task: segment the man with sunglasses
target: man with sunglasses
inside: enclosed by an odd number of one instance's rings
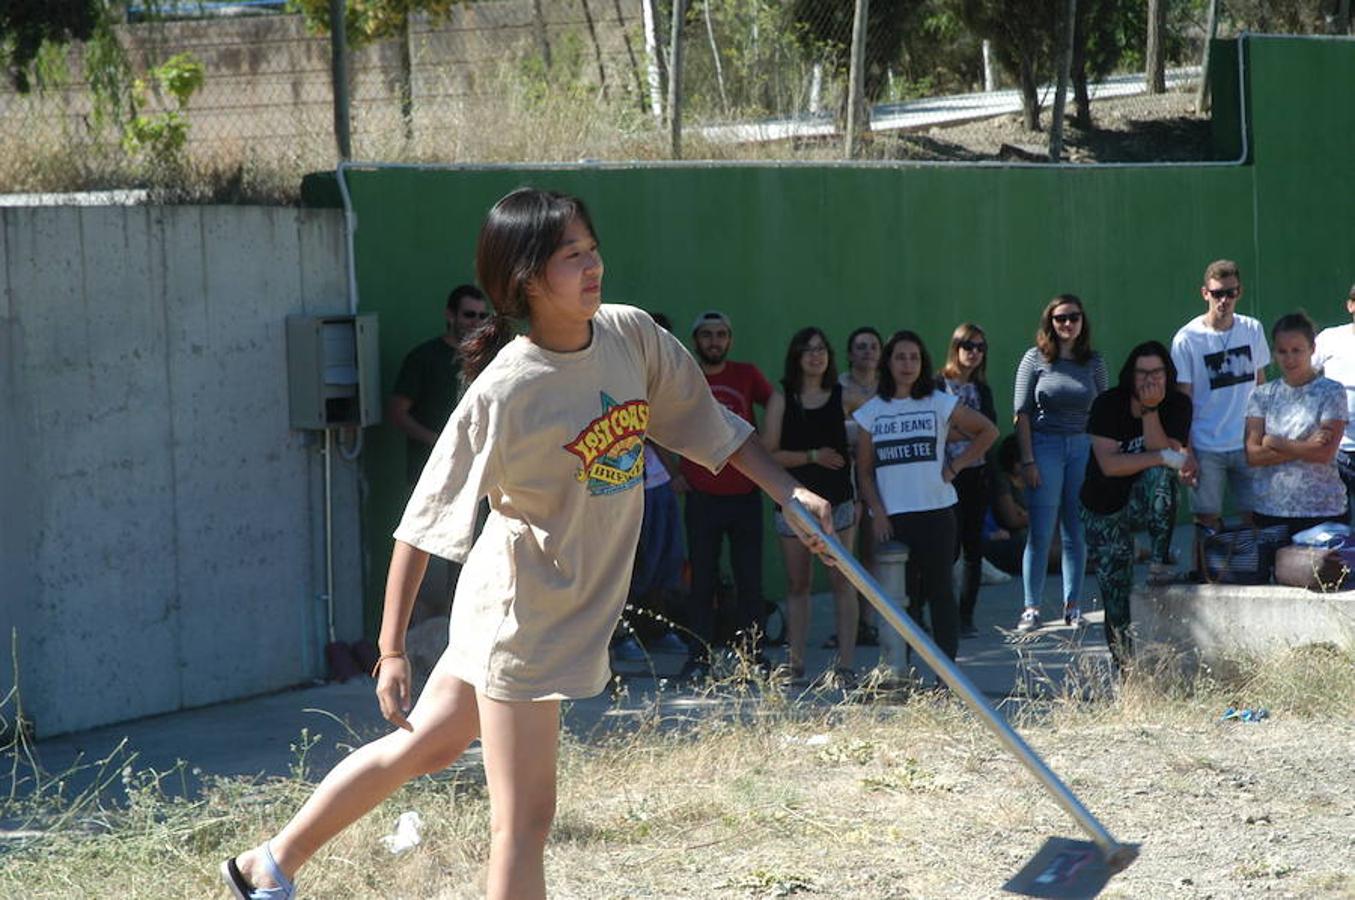
[[[449,294],[444,311],[445,329],[441,336],[425,341],[412,349],[404,358],[386,407],[387,420],[407,436],[407,483],[412,486],[416,483],[439,435],[461,395],[461,359],[459,348],[461,341],[489,317],[488,303],[482,291],[473,285],[463,284],[454,288]]]
[[[1264,329],[1257,319],[1234,312],[1243,291],[1237,264],[1230,260],[1215,260],[1206,268],[1201,293],[1207,312],[1191,320],[1176,333],[1171,346],[1171,358],[1178,372],[1178,388],[1192,398],[1193,412],[1189,442],[1198,462],[1198,479],[1190,494],[1195,523],[1211,530],[1220,527],[1226,483],[1236,509],[1245,523],[1250,521],[1254,500],[1252,473],[1246,462],[1244,447],[1246,407],[1254,389],[1265,380],[1264,369],[1271,359]]]

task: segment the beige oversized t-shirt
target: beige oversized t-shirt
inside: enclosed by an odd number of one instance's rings
[[[643,509],[644,438],[648,438],[716,472],[752,432],[751,426],[715,401],[697,364],[677,340],[640,309],[608,303],[595,313],[591,344],[576,353],[553,353],[520,336],[509,344],[471,385],[444,428],[393,536],[431,554],[466,562],[457,583],[447,653],[454,674],[497,700],[527,700],[589,697],[602,691],[610,677],[607,646],[627,595]],[[472,537],[479,498],[488,497],[491,513],[478,541]]]

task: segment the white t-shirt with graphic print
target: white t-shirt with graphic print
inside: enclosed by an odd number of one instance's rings
[[[951,415],[959,401],[954,395],[935,390],[928,397],[884,400],[876,395],[852,414],[864,434],[871,436],[877,489],[887,513],[891,515],[947,508],[958,502],[954,487],[943,480],[944,446]]]
[[[538,700],[587,697],[603,691],[610,677],[608,643],[627,595],[642,516],[645,437],[715,471],[752,435],[752,426],[716,402],[698,365],[677,340],[640,309],[606,304],[594,315],[590,345],[572,354],[549,351],[521,336],[511,342],[467,389],[434,447],[393,537],[440,557],[466,561],[457,583],[450,624],[450,641],[443,660],[454,675],[499,700]],[[486,496],[492,510],[481,534],[472,544],[477,505]]]
[[[1355,325],[1348,324],[1325,329],[1317,335],[1313,363],[1315,367],[1322,370],[1325,376],[1341,384],[1345,390],[1347,409],[1347,424],[1339,449],[1348,452],[1355,451]]]
[[[1245,437],[1245,413],[1248,401],[1256,385],[1256,372],[1263,370],[1271,358],[1263,327],[1256,318],[1234,313],[1234,324],[1225,332],[1216,331],[1206,324],[1203,314],[1192,320],[1175,333],[1170,352],[1180,383],[1192,385],[1193,414],[1190,445],[1196,450],[1225,452],[1243,449]]]

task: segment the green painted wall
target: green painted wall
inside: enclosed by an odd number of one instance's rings
[[[1115,372],[1130,345],[1150,337],[1168,342],[1180,323],[1204,310],[1196,288],[1205,263],[1223,255],[1239,261],[1247,289],[1240,310],[1269,320],[1301,304],[1325,324],[1340,318],[1340,301],[1355,272],[1349,237],[1355,232],[1355,194],[1348,148],[1355,133],[1355,43],[1350,40],[1251,39],[1248,53],[1254,163],[1240,166],[1198,165],[1058,168],[978,166],[689,166],[423,170],[409,169],[349,170],[348,180],[357,217],[356,258],[362,310],[381,314],[383,383],[390,386],[405,350],[441,329],[440,308],[449,286],[471,278],[474,237],[484,213],[500,195],[525,183],[584,196],[594,215],[607,268],[604,296],[668,314],[681,331],[702,308],[724,308],[734,321],[735,357],[755,362],[776,380],[787,340],[797,327],[818,323],[839,348],[850,329],[868,322],[885,333],[905,326],[919,331],[934,349],[943,347],[956,322],[975,319],[990,332],[990,372],[1003,422],[1011,414],[1010,377],[1020,354],[1030,345],[1039,310],[1053,294],[1069,291],[1086,300],[1095,340]],[[379,608],[391,533],[404,501],[403,440],[387,427],[370,430],[366,456],[369,492],[365,513],[372,623]],[[768,595],[781,591],[779,558],[767,557]]]

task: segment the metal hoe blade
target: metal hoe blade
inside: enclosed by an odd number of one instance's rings
[[[1138,857],[1138,845],[1119,843],[1021,737],[989,703],[957,665],[944,654],[932,639],[886,594],[874,577],[797,501],[791,500],[782,508],[792,522],[804,532],[824,540],[833,563],[946,684],[976,713],[981,721],[1036,778],[1056,801],[1092,839],[1093,844],[1052,837],[1027,865],[1004,886],[1004,890],[1041,897],[1087,897],[1096,895],[1111,875],[1123,870]],[[1073,890],[1069,893],[1048,892]]]

